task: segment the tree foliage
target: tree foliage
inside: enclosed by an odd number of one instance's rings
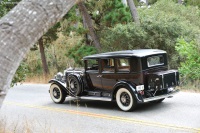
[[[188,6],[198,6],[200,9],[200,1],[198,0],[184,0],[184,4]]]
[[[106,0],[103,0],[99,1],[93,1],[86,3],[88,8],[89,13],[91,14],[92,18],[94,21],[97,27],[97,29],[102,29],[105,27],[112,27],[117,24],[122,23],[122,24],[126,24],[129,22],[131,22],[131,16],[129,8],[123,4],[121,0],[110,0],[112,1]]]
[[[82,18],[80,12],[78,10],[77,6],[74,6],[69,12],[69,13],[65,15],[63,19],[60,23],[61,23],[61,31],[65,36],[69,36],[72,32],[78,35],[82,35],[87,33],[88,32],[84,27],[82,23]]]
[[[0,17],[2,17],[3,16],[15,6],[17,5],[19,1],[22,1],[20,0],[1,0],[0,3]]]
[[[83,40],[81,40],[81,41],[77,43],[74,47],[69,50],[67,54],[68,57],[74,59],[75,63],[80,66],[83,66],[83,63],[82,58],[85,56],[95,54],[97,53],[97,50],[94,48],[96,47],[85,45]]]
[[[188,42],[194,39],[200,34],[199,20],[200,22],[199,10],[195,8],[182,6],[175,3],[171,1],[166,1],[162,0],[151,6],[151,8],[143,8],[139,10],[141,24],[142,25],[138,26],[133,23],[130,23],[125,25],[119,24],[112,28],[108,28],[102,32],[102,36],[101,40],[104,47],[104,51],[123,50],[127,49],[148,48],[156,48],[165,50],[169,53],[170,57],[170,65],[173,69],[178,67],[178,55],[175,49],[176,39],[183,36]],[[187,11],[190,10],[190,12]]]
[[[28,72],[28,67],[27,62],[26,64],[23,60],[20,64],[20,65],[17,70],[12,80],[11,86],[15,85],[16,84],[25,80]]]
[[[200,7],[200,1],[198,0],[182,0],[182,4],[188,6],[196,6]],[[148,0],[148,2],[150,5],[154,4],[160,0]],[[173,2],[178,3],[178,0],[173,0]]]

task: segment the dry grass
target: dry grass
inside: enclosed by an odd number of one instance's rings
[[[184,81],[184,82],[180,84],[180,88],[182,91],[191,92],[200,93],[200,81],[198,80],[192,82],[190,81],[185,82],[187,81],[181,80],[183,81]]]
[[[31,77],[27,77],[25,81],[23,82],[26,83],[38,83],[47,84],[50,79],[54,78],[53,74],[45,76],[43,75],[36,75]]]
[[[8,124],[8,123],[5,118],[1,118],[0,121],[0,133],[33,133],[37,132],[42,133],[51,133],[52,131],[51,132],[51,127],[47,122],[43,123],[41,123],[35,120],[30,121],[24,120],[23,122],[23,120],[19,122],[20,121],[16,122],[12,122]]]
[[[0,119],[0,133],[12,133],[10,131],[6,130],[6,123],[5,119],[1,118]]]

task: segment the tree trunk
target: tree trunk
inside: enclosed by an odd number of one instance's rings
[[[53,61],[53,65],[55,65],[57,70],[57,72],[61,70],[60,69],[58,65],[57,58],[55,51],[55,48],[53,43],[52,47],[53,55],[54,56]]]
[[[101,50],[101,48],[99,40],[97,36],[93,27],[92,21],[90,15],[89,15],[85,6],[83,2],[81,0],[78,4],[78,7],[81,13],[82,13],[82,17],[83,16],[89,30],[89,33],[91,37],[94,42],[94,44],[96,48],[98,51],[99,53]]]
[[[0,90],[0,109],[1,107],[1,106],[6,95],[6,93]]]
[[[146,4],[148,7],[149,3],[148,0],[146,0]]]
[[[44,50],[44,46],[42,37],[38,40],[39,46],[41,57],[42,62],[43,70],[45,77],[49,74],[49,71],[48,66],[46,60],[46,58]]]
[[[133,0],[127,0],[127,2],[129,6],[133,20],[136,24],[140,25],[140,23],[138,13],[135,5]]]
[[[89,39],[89,37],[88,33],[85,33],[85,37],[86,41],[85,40],[86,45],[90,45],[91,41],[91,39]],[[83,18],[82,22],[83,20],[83,27],[86,29],[88,29],[88,27],[85,19],[82,14],[82,20]]]
[[[178,0],[178,3],[181,4],[182,4],[182,0]]]
[[[70,10],[72,6],[76,4],[76,0],[27,0],[22,0],[19,4],[6,15],[0,19],[0,57],[0,92],[4,91],[6,93],[11,83],[13,77],[21,61],[32,45],[36,43],[43,34],[57,22]],[[1,99],[3,97],[0,95]]]

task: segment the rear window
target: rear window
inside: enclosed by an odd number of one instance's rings
[[[164,65],[164,59],[163,55],[158,55],[156,56],[152,56],[147,58],[147,66],[150,67],[162,65]]]

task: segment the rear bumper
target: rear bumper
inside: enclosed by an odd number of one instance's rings
[[[143,101],[144,103],[147,102],[153,101],[165,98],[169,98],[174,97],[172,96],[176,94],[180,91],[178,90],[179,89],[175,90],[167,94],[153,97],[148,98],[144,98]]]

